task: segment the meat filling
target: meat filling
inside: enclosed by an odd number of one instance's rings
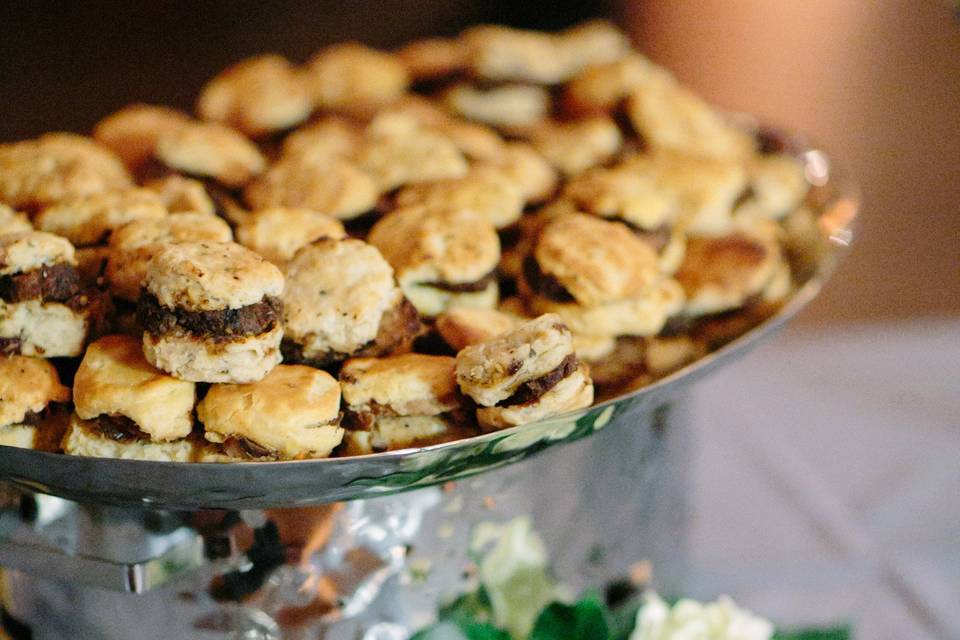
[[[451,283],[438,281],[421,283],[422,285],[454,293],[462,293],[479,292],[485,290],[496,278],[496,273],[492,271],[477,281],[461,283]]]
[[[142,289],[137,308],[137,319],[147,332],[156,335],[162,335],[170,333],[179,327],[197,336],[216,338],[231,338],[235,336],[245,336],[258,335],[272,330],[277,324],[282,311],[282,303],[278,298],[264,297],[260,302],[235,309],[227,309],[212,311],[189,311],[177,308],[170,309],[160,304],[156,297]]]
[[[67,263],[59,263],[54,265],[44,266],[27,272],[11,275],[0,276],[0,298],[9,303],[15,303],[37,299],[48,301],[64,302],[78,293],[80,286],[79,276],[75,268]]]
[[[330,351],[308,357],[304,353],[304,346],[290,339],[284,339],[281,345],[281,351],[285,362],[303,364],[319,368],[327,367],[350,357],[377,357],[389,354],[417,334],[420,328],[419,318],[416,309],[406,298],[402,298],[401,303],[384,313],[379,326],[377,336],[370,342],[364,345],[356,353],[345,353]]]
[[[22,343],[21,339],[18,337],[0,337],[0,355],[15,355],[21,353]]]
[[[524,277],[528,285],[536,292],[542,296],[559,303],[571,303],[576,301],[572,294],[554,277],[548,274],[543,273],[536,259],[531,255],[524,258],[523,267]]]
[[[126,416],[118,415],[109,415],[103,414],[95,418],[92,422],[92,428],[97,434],[109,439],[119,442],[144,441],[150,441],[150,436],[142,431],[134,421]]]
[[[236,458],[259,459],[277,459],[276,453],[246,438],[240,437],[229,437],[222,445],[222,449],[225,454]]]
[[[512,406],[529,404],[536,401],[558,384],[562,380],[575,372],[580,364],[575,354],[570,354],[555,368],[544,375],[524,383],[517,388],[511,396],[497,404],[497,406]]]

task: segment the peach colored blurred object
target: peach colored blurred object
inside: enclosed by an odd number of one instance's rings
[[[862,225],[854,250],[820,300],[802,317],[808,322],[922,315],[960,315],[960,21],[955,19],[948,2],[929,0],[891,0],[875,3],[856,3],[840,0],[776,1],[764,0],[703,0],[699,2],[651,1],[625,4],[625,20],[641,49],[719,105],[755,114],[773,123],[804,132],[837,156],[860,183],[864,194]]]

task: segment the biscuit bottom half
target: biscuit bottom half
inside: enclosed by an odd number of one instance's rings
[[[477,419],[481,426],[488,429],[497,429],[520,425],[538,421],[560,413],[590,406],[593,402],[594,388],[586,365],[581,363],[574,371],[554,384],[551,388],[541,395],[525,402],[505,406],[481,407],[477,409]]]
[[[77,310],[68,305],[57,302],[45,302],[37,299],[14,303],[0,301],[0,336],[8,343],[7,352],[30,356],[53,357],[73,357],[81,354],[91,326],[88,309],[84,308]]]
[[[154,442],[141,438],[118,440],[110,437],[98,429],[93,421],[85,421],[74,415],[70,420],[70,424],[62,444],[65,453],[80,456],[178,462],[188,462],[194,459],[195,444],[190,439],[184,439],[167,442]]]
[[[180,379],[195,382],[226,383],[248,383],[260,380],[281,361],[280,343],[284,332],[278,322],[270,331],[250,336],[204,338],[179,329],[163,335],[155,335],[148,332],[143,333],[144,354],[147,360],[156,367]]]
[[[422,447],[470,437],[478,433],[467,424],[460,423],[451,415],[438,415],[434,416],[409,416],[405,417],[377,416],[368,430],[346,430],[340,453],[349,456],[362,455],[414,447]]]

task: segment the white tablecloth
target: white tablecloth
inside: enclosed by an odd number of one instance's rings
[[[729,593],[752,609],[783,623],[830,623],[845,619],[853,624],[858,639],[960,639],[960,318],[790,331],[702,383],[695,393],[696,438],[692,532],[690,538],[693,589],[703,598]]]

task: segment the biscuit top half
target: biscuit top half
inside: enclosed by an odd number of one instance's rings
[[[139,429],[156,441],[173,440],[187,436],[192,428],[192,413],[195,402],[195,383],[177,379],[154,368],[145,360],[140,339],[124,335],[110,335],[99,339],[88,347],[74,379],[74,402],[77,415],[82,419],[92,419],[101,415],[124,416],[135,422]]]
[[[454,375],[455,361],[453,357],[416,354],[406,354],[384,358],[357,358],[347,361],[339,374],[345,402],[355,411],[373,411],[384,410],[395,415],[405,416],[424,415],[437,415],[454,409],[460,404]]]
[[[610,222],[586,214],[571,214],[559,217],[546,226],[536,245],[534,255],[541,270],[557,279],[578,302],[586,306],[594,306],[641,295],[655,283],[659,275],[658,259],[654,250],[623,224]]]
[[[30,271],[45,266],[62,263],[76,264],[74,248],[67,239],[50,233],[34,231],[7,234],[0,236],[0,276],[11,275]]]
[[[0,427],[22,422],[29,412],[38,413],[42,411],[52,402],[66,402],[70,400],[70,389],[61,384],[56,370],[52,364],[43,359],[14,355],[0,358]]]
[[[556,314],[544,314],[488,341],[468,346],[457,354],[456,377],[461,390],[482,406],[492,406],[511,396],[519,385],[551,372],[574,352],[572,334]]]
[[[277,297],[283,292],[284,280],[281,270],[257,254],[237,244],[226,242],[200,242],[169,245],[155,256],[148,266],[144,286],[164,307],[198,311],[209,311],[241,307],[259,302],[265,297]]]

